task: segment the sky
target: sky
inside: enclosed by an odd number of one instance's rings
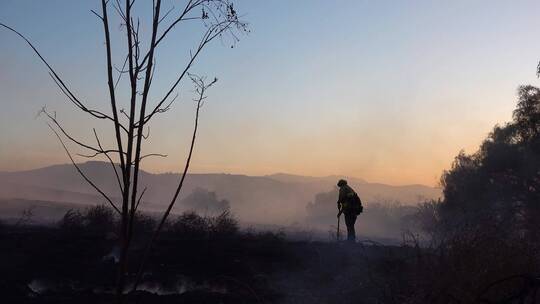
[[[193,67],[192,72],[220,79],[210,91],[201,115],[201,125],[191,172],[218,172],[259,175],[281,172],[314,176],[345,175],[388,184],[422,184],[437,186],[443,170],[448,169],[459,151],[474,152],[495,125],[510,121],[518,86],[525,84],[539,85],[535,72],[540,56],[540,1],[401,1],[237,0],[234,6],[251,29],[231,48],[230,40],[217,40],[207,47]],[[35,116],[43,106],[54,112],[70,132],[82,140],[93,141],[92,127],[96,127],[106,144],[112,143],[110,126],[87,118],[61,95],[42,64],[22,41],[11,32],[0,30],[0,171],[26,170],[70,161],[42,118]],[[89,10],[99,10],[99,1],[37,0],[0,0],[0,21],[14,27],[32,40],[41,52],[82,99],[95,108],[110,112],[107,90],[102,24]],[[151,126],[151,136],[144,146],[145,152],[168,154],[166,158],[146,158],[141,166],[151,172],[179,172],[183,167],[194,116],[193,85],[186,81],[180,84],[178,101],[169,112],[159,115]],[[177,27],[157,51],[156,75],[150,97],[156,100],[175,79],[204,27],[196,22]],[[114,60],[121,67],[124,44],[119,20],[113,19]],[[143,19],[142,27],[149,26],[150,1],[139,1],[136,9]],[[118,93],[123,103],[128,98],[126,82],[122,81]],[[164,1],[164,9],[180,10],[179,1]]]

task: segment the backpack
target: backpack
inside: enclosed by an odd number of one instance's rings
[[[356,215],[358,215],[363,212],[363,208],[362,203],[360,198],[355,191],[354,194],[351,199],[352,206],[352,210],[354,211]]]

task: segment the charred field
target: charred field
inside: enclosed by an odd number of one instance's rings
[[[148,256],[148,262],[136,291],[131,291],[155,221],[150,217],[138,214],[136,237],[132,241],[133,250],[127,261],[127,303],[455,303],[456,298],[468,303],[533,303],[538,300],[539,280],[534,275],[537,268],[536,246],[512,240],[497,239],[491,234],[470,234],[468,238],[450,239],[436,247],[431,244],[422,244],[412,235],[399,246],[385,245],[364,239],[355,243],[290,240],[283,232],[264,232],[242,229],[229,213],[213,217],[205,217],[186,212],[169,222]],[[28,225],[24,221],[11,224],[3,224],[0,229],[0,291],[8,303],[114,303],[119,251],[115,232],[117,223],[111,210],[98,206],[82,211],[69,211],[58,223],[47,225]]]
[[[374,266],[408,254],[413,249],[396,246],[384,246],[367,242],[352,244],[329,242],[290,241],[283,233],[239,230],[232,218],[205,218],[190,214],[185,214],[169,224],[152,251],[137,292],[130,292],[128,298],[135,303],[264,303],[354,302],[360,296],[368,302],[374,302],[381,296],[375,286],[377,279],[373,277]],[[113,232],[114,222],[103,218],[90,220],[67,214],[59,224],[49,226],[4,224],[1,229],[0,255],[1,291],[9,303],[72,303],[75,299],[79,303],[113,303],[115,282],[117,275],[117,243]],[[128,271],[131,281],[135,276],[138,264],[145,251],[145,242],[150,230],[139,232],[139,237],[133,240],[133,252],[129,260]],[[147,228],[152,228],[152,221],[147,218]]]

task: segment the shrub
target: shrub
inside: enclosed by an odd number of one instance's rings
[[[63,217],[59,222],[58,225],[61,230],[65,232],[79,232],[83,230],[85,225],[83,223],[84,217],[79,210],[69,209]]]
[[[540,271],[539,251],[537,245],[529,240],[527,234],[520,236],[494,218],[489,209],[480,217],[475,213],[469,217],[453,218],[450,222],[439,214],[444,203],[432,201],[420,206],[416,215],[421,232],[426,232],[429,240],[422,249],[419,239],[413,237],[407,241],[407,247],[416,248],[417,253],[408,262],[410,272],[404,284],[412,284],[408,287],[416,292],[402,296],[409,297],[408,303],[442,302],[469,303],[483,302],[488,303],[510,303],[509,297],[513,297],[516,302],[525,301],[540,289],[540,281],[528,280],[529,276],[534,278]]]
[[[117,219],[113,209],[102,205],[96,205],[98,206],[93,206],[86,209],[82,212],[78,210],[72,209],[68,210],[61,220],[58,223],[58,227],[63,231],[69,233],[80,233],[85,232],[93,234],[102,235],[115,231]]]
[[[225,210],[219,215],[214,217],[210,216],[201,216],[194,212],[185,212],[176,219],[170,226],[170,231],[182,239],[197,239],[220,238],[225,238],[234,236],[239,232],[238,223],[231,215],[230,210]]]
[[[207,220],[194,212],[185,212],[177,218],[171,225],[171,231],[178,236],[183,239],[198,239],[206,237],[208,233],[208,225]]]
[[[152,217],[142,213],[143,212],[137,211],[135,215],[133,224],[134,234],[135,237],[138,237],[151,234],[154,230],[156,226],[156,222]]]
[[[233,236],[237,234],[239,229],[237,220],[232,217],[229,209],[225,210],[219,215],[215,217],[209,218],[209,224],[210,232],[211,236],[216,237],[228,237]]]
[[[84,225],[87,231],[91,233],[101,234],[105,234],[111,232],[115,230],[116,217],[113,209],[109,207],[102,205],[98,205],[87,208],[83,217],[84,221]]]

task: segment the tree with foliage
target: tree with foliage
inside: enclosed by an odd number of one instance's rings
[[[484,229],[498,226],[497,233],[505,233],[509,237],[525,237],[530,240],[537,240],[540,230],[540,157],[540,89],[528,85],[519,87],[517,107],[513,113],[513,120],[505,125],[495,127],[476,153],[469,155],[462,152],[456,157],[450,170],[443,173],[441,180],[444,197],[438,207],[439,223],[449,230],[474,227]]]

